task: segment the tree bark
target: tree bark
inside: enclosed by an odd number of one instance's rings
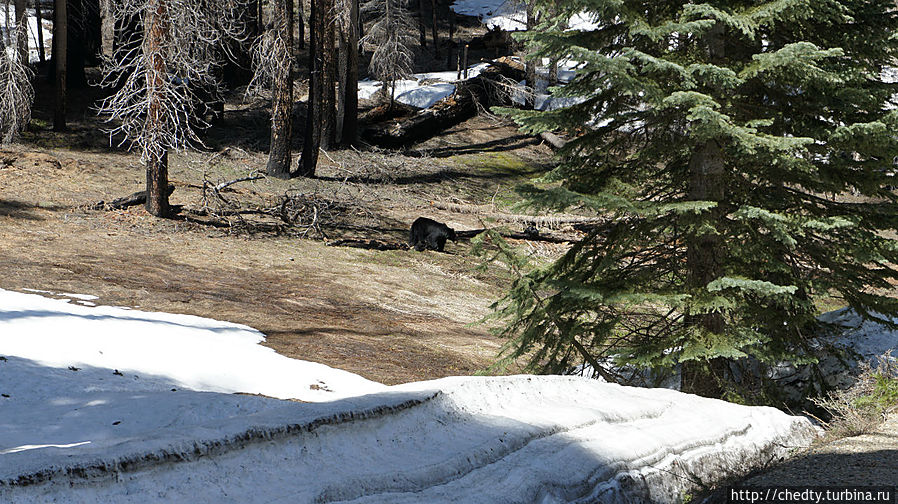
[[[164,89],[166,82],[166,64],[163,52],[168,33],[166,0],[150,0],[146,23],[146,41],[144,45],[144,57],[148,67],[152,69],[147,78],[147,96],[149,102],[146,129],[150,138],[157,137],[164,130],[166,118],[163,113]],[[151,144],[146,150],[146,176],[147,198],[145,206],[147,212],[156,217],[165,217],[169,215],[167,167],[167,150],[161,146]]]
[[[690,176],[687,189],[687,198],[692,201],[715,201],[718,205],[708,211],[708,218],[713,226],[723,218],[722,206],[725,196],[725,162],[721,148],[717,141],[712,139],[707,141],[693,152],[689,165]],[[708,284],[722,275],[723,247],[721,237],[715,234],[707,233],[691,237],[687,246],[687,286],[694,291],[706,290]],[[721,397],[724,391],[721,385],[727,372],[727,364],[724,358],[712,358],[706,363],[692,361],[684,362],[681,371],[683,391],[709,397]],[[726,328],[725,320],[720,313],[688,313],[684,319],[687,326],[700,328],[713,334],[722,334]],[[711,61],[718,61],[724,57],[723,24],[717,23],[706,35],[703,41]]]
[[[16,18],[15,22],[16,34],[16,47],[20,60],[24,66],[29,64],[28,35],[26,5],[26,0],[15,0],[15,4]]]
[[[100,0],[101,32],[101,49],[102,55],[107,58],[111,58],[114,54],[115,22],[112,11],[113,5],[112,0]],[[35,0],[37,4],[41,0]]]
[[[320,147],[325,150],[330,150],[336,143],[336,94],[337,72],[337,56],[335,48],[335,23],[334,0],[322,0],[322,6],[324,21],[323,39],[321,44],[322,70],[321,129],[322,127]]]
[[[302,51],[305,47],[305,28],[304,15],[303,0],[296,0],[296,21],[298,25],[298,34],[297,49]]]
[[[324,17],[320,3],[323,0],[311,0],[310,9],[309,79],[309,89],[306,120],[302,154],[297,172],[298,176],[315,177],[321,136],[321,109],[322,83],[321,36],[323,31]]]
[[[37,35],[38,51],[39,61],[43,64],[46,60],[44,44],[44,37],[43,32],[41,2],[40,0],[34,0],[34,3],[37,21]]]
[[[432,31],[433,49],[434,57],[439,58],[438,26],[437,5],[437,0],[431,0],[432,18]]]
[[[346,77],[345,87],[342,91],[344,96],[344,108],[342,118],[342,127],[341,144],[345,146],[356,145],[358,138],[358,35],[359,0],[350,0],[351,5],[349,29],[347,35],[346,49],[347,53],[345,72]]]
[[[426,28],[424,18],[424,0],[418,0],[417,5],[417,10],[418,14],[417,19],[417,23],[419,34],[419,43],[422,48],[427,48],[426,33]]]
[[[535,95],[537,75],[536,70],[537,63],[535,59],[529,58],[525,58],[525,79],[527,88],[525,92],[525,108],[530,109],[534,107],[535,103]],[[529,32],[535,29],[538,21],[538,13],[535,9],[533,0],[528,0],[526,8],[526,30]],[[525,47],[525,52],[528,50]]]
[[[266,169],[266,174],[279,178],[286,179],[290,177],[292,128],[293,92],[292,65],[293,67],[292,6],[293,0],[272,0],[272,16],[277,35],[281,42],[275,46],[284,53],[275,58],[278,62],[277,73],[273,84],[271,128],[269,157]]]
[[[53,45],[54,49],[52,55],[54,62],[55,78],[54,131],[63,131],[67,129],[66,122],[67,92],[67,0],[55,0],[54,7],[54,30]]]

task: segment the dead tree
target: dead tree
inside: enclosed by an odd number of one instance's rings
[[[242,38],[239,21],[240,2],[214,2],[202,0],[119,0],[113,3],[112,15],[117,24],[124,25],[137,17],[142,23],[142,43],[126,42],[117,49],[112,59],[106,61],[104,84],[119,91],[101,103],[101,113],[116,125],[109,131],[110,139],[118,135],[124,138],[122,142],[139,148],[147,171],[147,189],[146,210],[154,216],[163,217],[169,215],[167,169],[168,154],[171,149],[180,150],[201,143],[194,128],[203,120],[196,120],[199,107],[205,107],[194,93],[195,89],[218,89],[214,70],[219,64],[215,48],[227,37]]]
[[[322,7],[322,0],[310,0],[310,33],[309,56],[309,88],[306,121],[302,153],[297,171],[297,176],[311,177],[315,176],[321,139],[321,130],[320,126],[321,114],[321,97],[323,93],[322,74],[323,61],[321,55],[322,49],[323,28],[325,16]]]
[[[264,88],[270,88],[272,92],[271,123],[269,157],[266,169],[266,174],[287,180],[290,176],[292,132],[293,96],[293,77],[292,73],[293,59],[293,21],[292,10],[293,0],[272,0],[272,11],[273,27],[261,36],[254,45],[253,55],[254,78],[248,89],[249,93]]]
[[[363,138],[370,143],[385,147],[397,147],[428,138],[439,132],[474,116],[480,111],[494,105],[507,105],[509,101],[509,87],[523,78],[524,71],[515,61],[504,58],[490,62],[490,66],[476,77],[456,83],[456,89],[454,93],[426,109],[418,111],[402,120],[370,125],[362,134]]]
[[[372,12],[376,15],[376,20],[361,42],[375,47],[369,67],[369,73],[382,82],[384,95],[389,97],[391,107],[395,99],[395,81],[409,77],[412,72],[414,56],[412,49],[415,42],[414,37],[410,34],[414,29],[410,15],[407,9],[405,0],[369,0],[365,5],[364,10]]]
[[[30,82],[31,72],[26,61],[21,60],[21,54],[17,51],[7,51],[4,41],[0,37],[0,144],[15,142],[30,120],[32,103],[34,99],[34,92]],[[16,28],[18,40],[18,32],[24,31],[24,24]]]
[[[344,72],[345,78],[341,89],[343,106],[341,116],[341,145],[346,146],[354,145],[358,138],[358,56],[359,36],[358,32],[359,0],[349,0],[349,18],[342,30],[345,35],[344,45],[346,53],[345,68]]]
[[[15,11],[16,19],[15,23],[16,31],[16,48],[19,53],[19,60],[23,62],[27,65],[29,62],[29,56],[27,30],[26,0],[15,0]],[[20,26],[25,29],[19,29]]]
[[[36,32],[38,49],[38,55],[40,63],[44,63],[46,59],[44,43],[41,3],[40,0],[34,0],[34,4],[37,22],[37,34]]]
[[[322,66],[321,71],[322,85],[321,104],[321,138],[320,149],[329,150],[336,144],[337,104],[336,96],[337,68],[337,56],[335,46],[335,20],[336,16],[334,0],[321,0],[321,6],[324,17],[321,44],[321,51]]]

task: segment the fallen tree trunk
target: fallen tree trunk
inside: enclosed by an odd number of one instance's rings
[[[608,218],[596,217],[588,217],[568,215],[552,216],[538,216],[522,214],[513,214],[495,211],[493,205],[478,205],[450,203],[435,201],[430,204],[435,208],[459,213],[472,214],[505,222],[521,223],[529,223],[537,227],[544,227],[555,228],[564,225],[572,225],[587,224],[598,225],[607,222]]]
[[[498,231],[501,237],[519,240],[538,241],[552,243],[569,243],[577,240],[577,238],[572,236],[566,236],[554,233],[538,232],[533,233],[523,232],[516,232]],[[456,231],[456,235],[460,238],[464,238],[468,239],[489,230],[485,228],[480,229]]]
[[[523,69],[518,69],[515,61],[505,58],[490,62],[491,66],[476,77],[457,82],[455,92],[429,108],[419,111],[410,117],[390,122],[371,125],[362,132],[362,138],[373,144],[385,147],[398,147],[429,138],[443,130],[475,116],[481,108],[510,103],[510,94],[503,86],[502,81],[519,82],[523,77]]]
[[[358,248],[383,251],[392,250],[409,250],[412,248],[408,243],[370,239],[358,239],[351,238],[330,241],[326,242],[326,246],[337,246]],[[499,231],[500,235],[505,238],[553,243],[568,243],[576,240],[576,237],[568,237],[555,234],[536,233],[514,232]],[[486,227],[481,229],[455,231],[458,239],[469,239],[486,231]]]
[[[407,250],[411,248],[407,243],[401,242],[390,242],[379,240],[369,239],[371,240],[359,239],[340,239],[326,242],[326,246],[338,246],[359,248],[386,251],[387,250]]]
[[[556,134],[549,132],[542,132],[538,136],[556,150],[563,148],[567,142]]]
[[[109,210],[116,209],[121,209],[132,206],[145,204],[147,196],[147,192],[145,190],[136,192],[128,196],[116,199],[108,203],[101,201],[93,205],[92,209],[96,210],[105,209]],[[166,189],[166,197],[170,197],[175,189],[174,185],[169,184]]]

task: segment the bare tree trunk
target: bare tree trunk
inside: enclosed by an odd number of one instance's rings
[[[717,140],[709,140],[694,151],[689,164],[690,177],[687,190],[688,200],[717,202],[717,206],[708,211],[711,224],[716,223],[724,216],[721,208],[725,195],[725,164],[722,152]],[[687,282],[691,290],[705,290],[707,285],[722,275],[723,244],[719,235],[706,233],[691,238],[687,246]],[[724,358],[715,358],[706,363],[691,361],[683,363],[681,389],[686,392],[712,397],[721,397],[723,392],[720,382],[727,372],[727,364]],[[726,327],[725,321],[720,313],[698,313],[686,315],[686,325],[698,327],[712,334],[722,334]],[[723,34],[723,24],[717,23],[705,36],[705,45],[712,61],[722,59],[724,55]]]
[[[163,113],[164,89],[166,82],[166,64],[163,52],[169,30],[167,23],[167,0],[150,0],[144,25],[146,30],[146,40],[144,46],[144,59],[151,70],[147,79],[147,96],[149,103],[146,128],[149,133],[151,144],[164,128],[164,123],[167,119]],[[158,145],[151,145],[146,151],[146,174],[147,196],[145,207],[148,213],[157,217],[165,217],[169,215],[167,167],[167,150]]]
[[[525,78],[527,89],[525,93],[525,108],[533,108],[535,104],[535,95],[537,75],[536,70],[537,61],[529,58],[525,60]],[[538,21],[538,14],[535,8],[533,0],[528,0],[526,11],[526,29],[528,32],[534,30]]]
[[[298,24],[298,34],[297,49],[301,50],[305,48],[305,30],[304,13],[303,0],[296,0],[296,20]]]
[[[55,82],[54,131],[66,131],[67,85],[66,71],[67,59],[67,0],[55,0],[54,9],[54,50],[52,54],[55,70]]]
[[[432,29],[433,49],[434,57],[439,58],[438,26],[437,7],[437,0],[431,0],[432,16]]]
[[[16,22],[15,21],[16,33],[16,46],[19,57],[23,65],[29,65],[28,32],[27,23],[26,0],[15,0]]]
[[[455,13],[452,9],[451,1],[447,1],[447,7],[448,31],[449,44],[452,46],[455,32]]]
[[[39,61],[43,64],[46,60],[42,21],[41,0],[34,0],[34,3],[37,21],[37,37]]]
[[[115,29],[115,22],[112,14],[113,0],[100,0],[101,32],[101,41],[102,55],[107,58],[112,57],[114,49]],[[41,0],[35,0],[37,4]]]
[[[11,14],[9,0],[5,0],[4,5],[4,9],[5,21],[4,26],[8,27],[13,26],[13,18]],[[4,39],[4,47],[11,46],[13,42],[11,36],[12,38],[12,30],[6,30],[3,35]]]
[[[293,89],[292,69],[293,63],[292,10],[293,0],[273,0],[271,4],[272,8],[272,19],[275,24],[276,35],[280,41],[274,47],[283,52],[275,58],[277,62],[276,75],[273,82],[272,101],[271,131],[269,157],[266,169],[267,174],[279,178],[286,179],[290,177],[292,129]]]
[[[336,112],[335,137],[339,143],[342,138],[343,127],[345,112],[347,68],[348,60],[347,42],[348,44],[347,35],[344,30],[337,30],[336,36],[337,66],[336,68],[338,92],[336,95]]]
[[[324,15],[320,4],[321,0],[311,0],[310,5],[309,81],[309,90],[303,148],[299,166],[297,172],[298,176],[314,177],[316,171],[321,138],[321,113],[322,79],[321,41],[323,33]]]
[[[426,28],[424,20],[424,0],[418,0],[417,5],[418,16],[417,17],[417,22],[419,34],[419,43],[422,48],[427,48],[426,33]]]
[[[346,77],[345,87],[342,91],[344,96],[344,110],[342,116],[343,125],[341,139],[342,146],[354,145],[358,138],[358,36],[359,0],[350,0],[351,6],[348,39],[346,45],[347,54],[345,72]]]
[[[325,15],[322,48],[322,98],[321,102],[322,116],[321,149],[330,150],[336,143],[336,89],[337,57],[335,47],[335,23],[334,0],[322,0],[322,9]]]

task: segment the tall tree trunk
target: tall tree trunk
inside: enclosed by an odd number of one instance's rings
[[[335,137],[338,143],[342,141],[343,126],[345,114],[346,88],[348,55],[347,44],[348,46],[348,36],[345,30],[337,30],[336,36],[337,66],[336,70],[337,74],[338,91],[336,95],[336,121],[335,128],[336,132]]]
[[[54,61],[55,79],[54,131],[66,131],[67,85],[66,75],[67,71],[67,0],[55,0],[54,9],[54,32],[53,43],[54,49],[52,55]]]
[[[425,18],[424,11],[424,0],[417,0],[417,10],[418,14],[417,19],[417,23],[419,34],[419,43],[422,48],[427,48],[426,33],[426,28],[424,18]]]
[[[431,0],[432,20],[432,31],[433,49],[434,57],[439,58],[438,26],[437,5],[437,0]]]
[[[525,58],[525,79],[527,88],[525,91],[525,108],[533,108],[535,104],[535,96],[537,80],[536,68],[537,64],[536,60],[531,58]],[[537,24],[539,15],[535,8],[533,0],[528,0],[526,8],[526,29],[528,32],[534,30]],[[528,50],[525,46],[525,52]]]
[[[25,65],[29,65],[28,32],[26,7],[27,3],[26,0],[15,0],[16,22],[15,21],[16,33],[16,47],[21,62]]]
[[[280,42],[276,46],[282,53],[276,58],[278,62],[277,75],[273,83],[271,129],[269,157],[266,169],[267,174],[276,177],[286,179],[290,177],[292,128],[293,90],[293,80],[292,75],[293,57],[292,0],[273,0],[271,4],[272,8],[272,19],[275,24],[275,29]]]
[[[449,45],[452,46],[455,32],[455,22],[456,22],[454,10],[452,8],[451,1],[447,1],[447,11],[448,27],[448,31]]]
[[[46,60],[42,20],[43,20],[41,6],[41,0],[34,0],[34,4],[37,22],[37,40],[39,61],[43,64]]]
[[[10,9],[10,4],[8,0],[5,0],[4,7],[4,26],[6,27],[13,26],[13,16]],[[12,34],[11,30],[5,30],[3,34],[4,47],[8,47],[13,45]]]
[[[146,149],[146,181],[147,197],[145,207],[148,213],[157,217],[165,217],[169,215],[167,167],[167,150],[153,140],[159,138],[164,130],[166,119],[163,108],[167,69],[163,52],[169,33],[167,22],[167,0],[150,0],[144,25],[146,29],[146,40],[144,44],[144,60],[151,71],[147,78],[148,111],[145,128],[150,144]]]
[[[106,58],[112,58],[114,51],[115,27],[115,21],[113,17],[113,0],[100,0],[101,34],[101,49],[102,55]],[[35,1],[39,3],[40,0]]]
[[[304,13],[303,0],[296,0],[296,20],[298,24],[298,34],[297,49],[301,50],[305,48],[305,30]]]
[[[341,142],[344,146],[354,145],[357,141],[358,137],[358,35],[359,0],[351,0],[350,20],[346,48],[347,52],[346,69],[346,82],[343,91],[344,99],[343,124]]]
[[[321,43],[324,21],[324,14],[320,4],[321,0],[310,0],[310,33],[309,56],[309,89],[305,130],[304,134],[303,149],[297,175],[309,177],[314,177],[316,171],[321,138],[321,112],[322,76]]]
[[[322,52],[322,80],[321,119],[322,123],[321,142],[321,149],[330,150],[336,143],[336,86],[337,58],[335,46],[334,0],[322,0],[322,8],[325,17],[324,22],[323,39],[321,44]]]
[[[725,195],[725,161],[720,146],[716,140],[709,140],[694,151],[689,164],[690,177],[687,190],[687,198],[692,201],[714,201],[718,205],[707,212],[708,218],[713,226],[723,218],[722,206]],[[687,283],[690,289],[697,291],[706,289],[707,285],[722,275],[723,245],[719,236],[711,232],[692,237],[687,246]],[[724,358],[713,358],[706,363],[693,361],[684,362],[681,371],[682,380],[681,389],[686,392],[711,397],[721,397],[724,392],[720,384],[727,372],[727,364]],[[723,317],[720,313],[691,313],[686,316],[686,324],[714,334],[722,334],[726,327]],[[704,42],[711,61],[720,61],[724,56],[723,25],[719,22],[706,34]]]

